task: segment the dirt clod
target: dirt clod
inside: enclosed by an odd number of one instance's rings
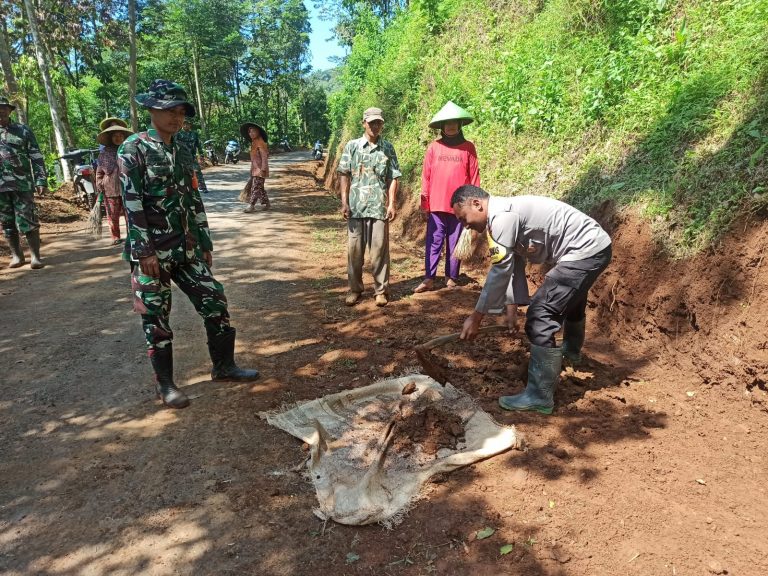
[[[415,443],[421,445],[423,452],[433,456],[441,448],[455,449],[459,440],[464,434],[464,427],[459,416],[439,406],[429,406],[422,410],[414,412],[397,423],[396,436],[393,447],[398,452],[410,451]]]

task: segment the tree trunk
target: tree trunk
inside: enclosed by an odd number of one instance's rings
[[[26,124],[27,122],[25,109],[20,100],[20,95],[18,86],[13,72],[9,46],[6,21],[3,19],[0,29],[0,65],[2,68],[5,82],[9,96],[13,100],[15,100],[18,105],[16,112],[20,123]]]
[[[48,62],[44,53],[43,47],[39,36],[35,10],[33,4],[33,0],[24,0],[24,5],[26,10],[36,56],[44,84],[47,100],[50,108],[50,112],[58,151],[60,156],[66,153],[63,128],[59,109],[59,105],[55,96],[52,84]],[[61,160],[62,173],[65,181],[71,181],[72,179],[67,161]]]
[[[205,112],[202,100],[199,76],[199,53],[197,47],[193,46],[192,54],[193,56],[193,68],[195,88],[197,99],[197,110],[200,120],[201,130],[205,138],[207,138],[207,134]]]
[[[137,72],[136,28],[136,0],[128,0],[129,20],[129,97],[130,105],[131,127],[134,132],[138,132],[139,128],[137,106],[135,99],[136,94]]]

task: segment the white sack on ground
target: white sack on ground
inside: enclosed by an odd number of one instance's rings
[[[444,387],[430,377],[418,374],[380,381],[366,387],[344,391],[307,402],[284,412],[265,415],[269,423],[308,443],[310,447],[309,473],[316,490],[319,505],[315,512],[321,519],[332,519],[342,524],[359,525],[379,522],[389,527],[395,525],[418,497],[425,482],[434,474],[445,473],[523,444],[514,427],[501,426],[476,405],[470,397],[449,384]],[[411,383],[415,392],[405,395],[401,392]]]

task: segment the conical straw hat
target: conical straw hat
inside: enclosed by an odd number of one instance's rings
[[[430,128],[439,129],[444,122],[452,120],[457,120],[463,126],[472,123],[474,119],[467,111],[450,101],[448,101],[433,117],[429,125]]]

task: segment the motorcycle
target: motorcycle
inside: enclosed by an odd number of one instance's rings
[[[230,163],[237,164],[238,160],[238,156],[240,152],[240,144],[233,140],[227,142],[225,149],[224,163],[226,164]]]
[[[322,145],[319,141],[315,143],[312,154],[313,159],[318,160],[322,160],[323,156],[323,147]]]
[[[291,152],[292,148],[289,143],[286,137],[285,137],[280,141],[279,145],[283,150],[285,152]]]
[[[96,169],[96,158],[100,149],[76,149],[70,151],[58,158],[68,160],[74,162],[74,177],[73,181],[75,192],[76,201],[83,205],[86,209],[90,210],[96,204],[97,196],[95,183]]]
[[[206,159],[212,166],[216,166],[220,163],[214,147],[214,140],[206,140],[203,145]]]

